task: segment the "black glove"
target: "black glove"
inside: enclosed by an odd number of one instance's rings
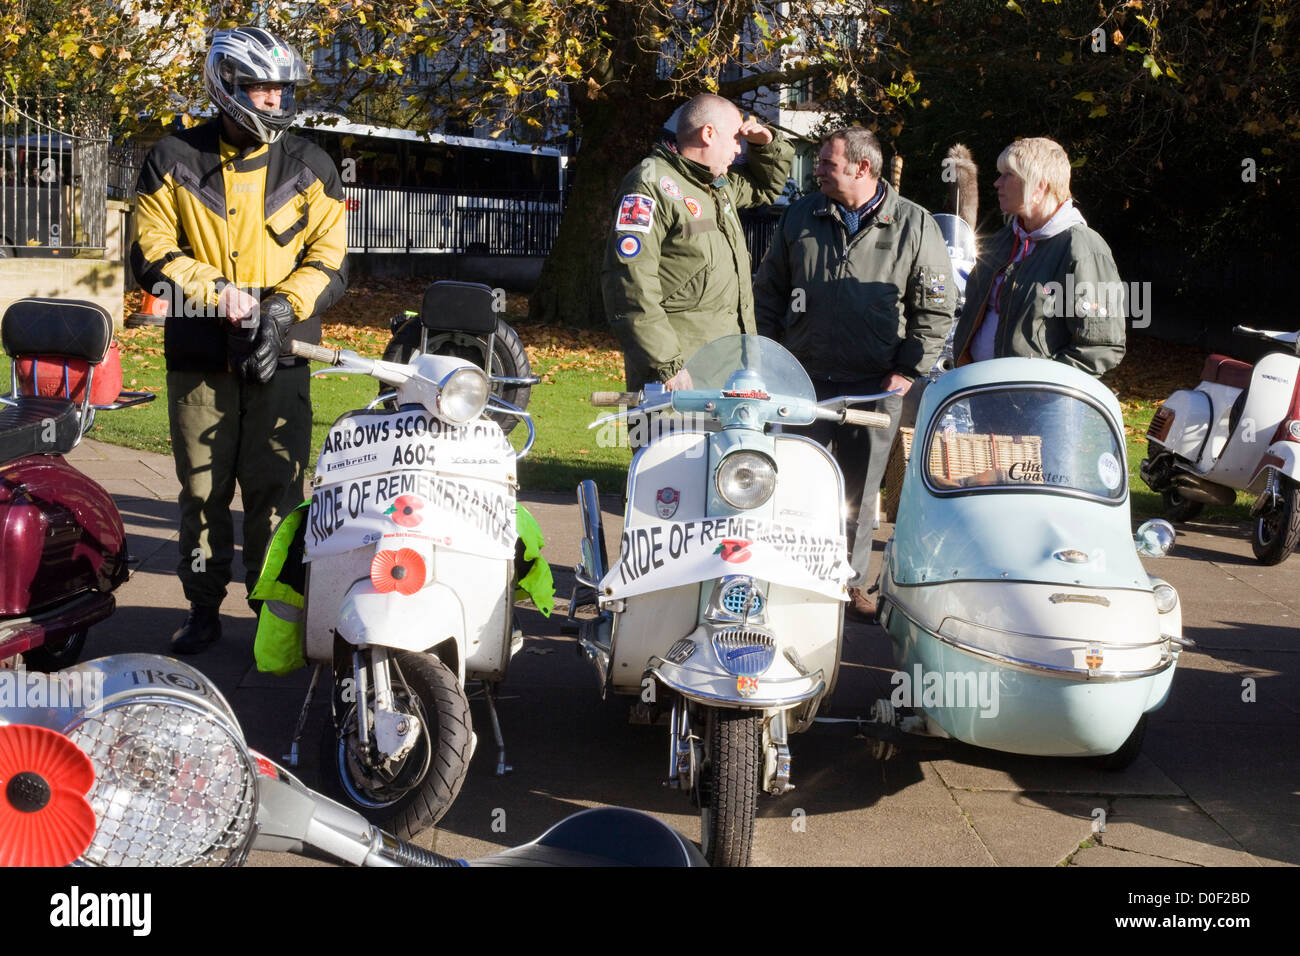
[[[242,356],[232,347],[232,355],[237,363],[237,371],[246,381],[267,384],[275,373],[286,338],[295,318],[293,310],[286,296],[274,294],[261,301],[257,329],[251,339],[251,347]]]

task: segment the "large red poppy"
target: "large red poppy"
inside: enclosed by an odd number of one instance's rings
[[[421,513],[426,503],[416,495],[400,495],[390,506],[385,514],[390,515],[396,524],[403,527],[414,527],[419,525],[423,519]]]
[[[423,587],[427,574],[425,562],[419,553],[409,547],[396,550],[382,550],[377,552],[372,562],[370,574],[372,583],[380,593],[388,593],[394,590],[404,595],[414,594]]]
[[[75,861],[91,843],[97,826],[94,811],[85,796],[94,783],[94,769],[89,757],[68,738],[50,729],[26,725],[0,726],[0,866],[65,866]]]

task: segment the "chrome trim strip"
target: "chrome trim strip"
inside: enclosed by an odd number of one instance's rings
[[[1175,663],[1168,645],[1162,650],[1160,663],[1153,667],[1135,671],[1108,671],[1050,665],[1004,655],[942,635],[928,629],[911,613],[893,597],[885,597],[887,601],[910,622],[927,635],[962,652],[1017,670],[1037,675],[1072,680],[1111,682],[1134,680],[1159,674]],[[1133,649],[1169,643],[1169,639],[1163,636],[1160,640],[1138,645],[1119,645],[1074,638],[1046,638],[1053,640],[1071,641],[1090,646],[1118,649]],[[1031,639],[1045,639],[1038,636],[1011,632],[1002,632]]]
[[[816,698],[824,691],[826,685],[820,671],[808,678],[795,678],[783,681],[759,679],[760,693],[765,685],[782,684],[815,680],[815,684],[810,690],[791,696],[765,697],[759,696],[747,697],[712,694],[667,678],[661,668],[669,663],[654,655],[647,664],[645,675],[654,677],[681,696],[705,705],[757,710],[773,708],[786,709]],[[707,675],[710,679],[721,678],[734,682],[737,676],[726,673],[719,673],[672,665],[678,671],[693,671]]]

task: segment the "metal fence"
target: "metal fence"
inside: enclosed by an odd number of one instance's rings
[[[352,252],[428,252],[548,256],[554,243],[563,213],[562,197],[557,193],[466,195],[448,191],[360,186],[343,187],[348,210],[348,247]]]
[[[40,100],[11,102],[0,96],[0,256],[72,255],[81,250],[102,251],[105,242],[110,142],[102,120],[65,112],[63,100]]]
[[[505,193],[494,195],[469,195],[449,191],[345,185],[344,191],[348,209],[348,247],[351,252],[428,252],[494,255],[548,256],[554,244],[563,214],[563,198],[557,193]],[[754,268],[761,262],[779,220],[779,210],[761,209],[742,212],[741,219]]]

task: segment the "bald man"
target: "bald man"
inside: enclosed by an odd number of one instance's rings
[[[702,94],[687,102],[679,112],[676,149],[662,143],[622,180],[601,274],[604,303],[611,328],[624,347],[627,388],[633,392],[649,382],[664,382],[668,388],[683,387],[682,365],[699,347],[728,334],[755,333],[750,261],[738,209],[770,203],[780,196],[789,174],[794,152],[790,143],[739,111],[728,99],[711,94]],[[731,166],[747,143],[745,165]]]

